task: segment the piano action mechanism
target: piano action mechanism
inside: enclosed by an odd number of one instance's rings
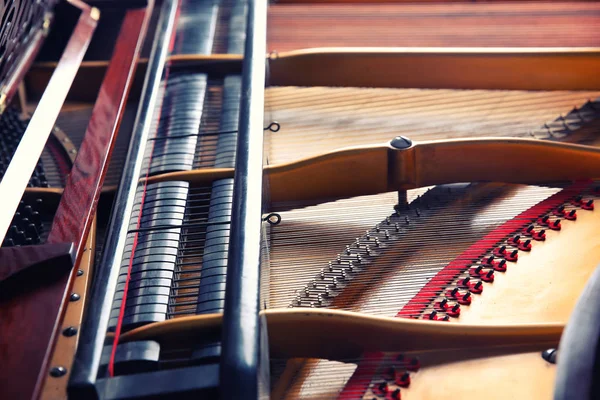
[[[45,1],[4,4],[0,56],[0,243],[0,397],[9,399],[132,399],[153,398],[394,399],[485,398],[578,399],[599,397],[594,381],[600,324],[598,301],[600,158],[599,43],[593,32],[600,25],[600,7],[597,3],[477,2],[406,3],[402,2],[218,0]]]

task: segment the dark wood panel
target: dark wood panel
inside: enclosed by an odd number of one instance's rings
[[[115,50],[100,91],[86,135],[62,196],[47,243],[52,244],[72,242],[74,246],[76,266],[82,255],[84,243],[90,228],[113,145],[131,83],[147,21],[146,9],[128,11],[123,24]],[[76,274],[76,267],[71,273],[51,282],[45,282],[38,290],[22,293],[0,304],[0,320],[3,326],[2,339],[6,346],[0,346],[0,357],[3,361],[0,373],[0,386],[6,398],[17,399],[36,398],[48,371],[48,362],[65,309],[65,303],[69,301],[70,289]]]

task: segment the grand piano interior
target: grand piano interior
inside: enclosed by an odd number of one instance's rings
[[[600,349],[600,212],[596,209],[600,188],[600,2],[559,1],[244,0],[10,0],[0,7],[0,399],[169,399],[173,398],[274,399],[599,399]]]

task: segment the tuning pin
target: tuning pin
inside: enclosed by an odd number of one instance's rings
[[[33,224],[29,224],[26,229],[26,235],[31,238],[32,238],[33,242],[36,243],[38,242],[40,238],[35,225]]]
[[[466,277],[462,279],[457,283],[462,286],[466,286],[468,287],[470,283],[470,277]]]
[[[317,303],[318,305],[322,305],[323,303],[323,299],[321,294],[318,294],[317,297]]]
[[[506,252],[504,255],[504,259],[507,261],[516,262],[518,259],[518,250],[514,250],[511,252]]]
[[[17,244],[22,245],[24,244],[27,238],[24,232],[25,231],[18,231],[14,239]]]
[[[507,260],[502,260],[497,264],[493,266],[494,270],[500,272],[504,272],[507,270],[506,261]]]
[[[495,249],[493,252],[494,255],[499,257],[503,257],[506,252],[506,245],[505,247],[504,245],[499,248]]]
[[[570,212],[564,215],[564,218],[568,220],[573,221],[577,219],[577,217],[576,210],[571,210]]]
[[[532,234],[532,238],[535,240],[539,241],[543,241],[546,239],[545,230],[540,230],[539,232],[535,232]]]
[[[349,245],[347,245],[346,248],[346,253],[347,255],[351,255],[351,250]]]
[[[409,387],[411,380],[410,375],[406,370],[405,372],[396,374],[394,382],[397,386],[399,386],[403,388]]]
[[[457,298],[457,302],[462,305],[470,305],[471,303],[471,294],[468,290],[466,293],[461,296]]]
[[[332,262],[328,262],[328,268],[329,272],[333,272],[334,270]]]
[[[473,282],[471,281],[468,286],[471,293],[476,294],[481,294],[483,290],[483,286],[482,281]]]
[[[382,394],[387,394],[389,391],[389,387],[387,381],[383,381],[377,385],[377,391]]]
[[[445,315],[442,317],[439,316],[437,311],[433,310],[428,316],[429,321],[430,320],[437,321],[448,321],[449,319],[450,318],[446,315]]]
[[[534,226],[533,225],[529,225],[523,232],[524,235],[530,236],[534,234],[535,232]]]
[[[593,200],[589,200],[581,205],[582,209],[587,210],[594,210],[594,202]]]
[[[530,251],[532,246],[531,245],[531,240],[526,240],[526,241],[519,243],[518,248],[519,250],[526,251]]]
[[[375,238],[375,243],[376,247],[380,247],[381,245],[381,244],[378,238]]]
[[[37,226],[35,227],[41,228],[41,219],[40,215],[38,211],[33,211],[31,215],[31,219],[34,224]]]

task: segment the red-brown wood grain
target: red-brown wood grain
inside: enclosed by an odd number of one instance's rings
[[[600,46],[600,3],[592,2],[581,3],[571,2],[547,3],[543,2],[493,3],[400,4],[276,4],[269,7],[268,16],[268,50],[280,52],[319,47],[547,47],[591,47]]]
[[[67,243],[59,244],[54,243],[41,245],[6,247],[0,248],[0,259],[3,265],[0,269],[0,297],[5,297],[5,293],[6,285],[13,285],[14,280],[22,275],[35,280],[37,275],[44,275],[48,277],[59,276],[72,268],[71,253],[72,245]],[[49,265],[65,259],[65,255],[67,263],[61,262],[57,264]],[[13,288],[17,290],[20,288]]]
[[[47,242],[51,244],[70,242],[74,243],[75,265],[79,262],[83,253],[83,247],[90,228],[110,156],[136,66],[151,10],[150,6],[145,9],[136,9],[127,12],[116,44],[112,58],[101,87],[85,137],[61,198]],[[77,268],[73,268],[72,272],[59,279],[51,282],[35,291],[23,293],[0,304],[0,361],[0,397],[9,399],[29,399],[38,397],[41,386],[49,371],[48,363],[63,316]]]

